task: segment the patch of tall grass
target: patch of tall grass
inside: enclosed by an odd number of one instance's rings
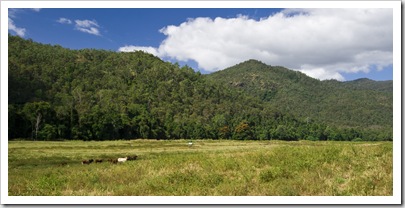
[[[9,164],[8,175],[9,195],[14,196],[48,195],[83,196],[142,196],[149,195],[172,196],[192,195],[211,196],[245,196],[249,195],[264,196],[314,195],[323,196],[353,195],[384,196],[393,195],[392,161],[392,142],[337,142],[303,141],[292,142],[278,141],[257,141],[193,140],[193,147],[188,147],[186,140],[161,141],[151,140],[133,140],[127,141],[84,142],[80,141],[48,142],[9,141]],[[105,162],[82,165],[81,161],[85,159],[104,159],[122,157],[135,154],[139,156],[137,160],[118,164]]]

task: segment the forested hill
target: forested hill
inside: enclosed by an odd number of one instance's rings
[[[165,62],[154,56],[143,52],[123,53],[93,49],[71,50],[56,46],[42,44],[9,35],[9,138],[29,138],[39,140],[68,139],[95,140],[148,138],[157,139],[271,139],[294,140],[302,139],[321,140],[392,140],[392,94],[383,91],[364,89],[355,85],[350,89],[335,83],[327,84],[281,67],[270,67],[276,69],[271,75],[274,79],[266,79],[267,74],[257,69],[257,75],[250,76],[255,70],[251,67],[245,67],[243,80],[233,80],[229,81],[227,77],[219,77],[221,73],[232,73],[236,70],[229,69],[210,75],[202,75],[189,67]],[[351,92],[357,101],[341,109],[344,104],[332,103],[341,97],[340,92],[345,96]],[[337,93],[306,92],[320,85],[335,89],[336,84],[343,89]],[[342,116],[336,119],[325,119],[325,116],[347,115],[347,111],[355,114],[351,116],[375,116],[369,118],[345,120]],[[322,109],[325,105],[318,105],[314,100],[329,98],[331,112]],[[295,102],[314,105],[305,112],[300,113]],[[359,95],[369,98],[363,91],[375,93],[374,103],[370,104]],[[268,67],[256,61],[250,61],[237,66],[249,64],[253,66]],[[384,113],[390,114],[381,117],[375,117]],[[305,96],[310,100],[304,101]]]
[[[209,79],[214,80],[237,90],[245,92],[258,98],[284,113],[290,113],[301,119],[310,120],[314,119],[323,123],[332,124],[336,126],[344,127],[359,126],[367,128],[371,127],[375,128],[392,127],[393,105],[393,96],[392,81],[375,81],[367,79],[360,79],[352,81],[342,82],[334,80],[322,81],[309,77],[302,73],[278,66],[270,66],[255,60],[249,60],[224,70],[208,75]]]
[[[376,81],[365,78],[361,78],[356,80],[344,82],[341,85],[350,89],[361,89],[368,90],[366,89],[390,93],[392,94],[393,90],[393,82],[392,80],[382,81]]]

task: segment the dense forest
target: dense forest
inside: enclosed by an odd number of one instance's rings
[[[254,96],[269,104],[284,113],[290,113],[298,118],[318,121],[325,124],[342,127],[383,128],[392,126],[392,111],[393,107],[392,103],[393,97],[392,81],[375,81],[367,79],[360,79],[352,81],[342,82],[331,80],[322,81],[309,77],[302,73],[278,66],[270,66],[255,60],[250,60],[224,70],[208,75],[210,79],[238,90]]]
[[[309,77],[302,73],[277,66],[270,66],[255,60],[250,60],[215,73],[204,75],[187,66],[181,67],[177,64],[166,62],[148,53],[140,52],[123,53],[92,49],[72,50],[56,45],[47,45],[9,35],[8,66],[8,97],[9,139],[55,140],[59,139],[90,140],[134,139],[139,138],[162,139],[192,139],[283,140],[366,140],[371,141],[392,140],[392,81],[380,82],[364,79],[347,82],[330,81],[321,81]]]

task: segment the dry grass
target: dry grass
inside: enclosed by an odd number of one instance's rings
[[[148,140],[132,140],[126,141],[86,142],[78,141],[54,142],[9,142],[9,195],[61,195],[88,196],[92,195],[115,196],[160,195],[164,196],[183,195],[207,195],[238,196],[259,195],[263,196],[308,195],[328,196],[345,195],[354,195],[385,196],[393,194],[392,159],[392,142],[367,143],[363,142],[315,142],[303,141],[295,142],[273,141],[228,141],[196,140],[190,149],[185,140],[166,141]],[[114,158],[137,154],[139,159],[116,165],[104,162],[99,164],[81,165],[81,159]]]

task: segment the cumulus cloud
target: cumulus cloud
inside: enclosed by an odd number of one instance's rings
[[[321,78],[332,79],[343,81],[344,79],[344,78],[341,74],[336,71],[332,70],[328,70],[324,68],[317,68],[311,67],[307,69],[301,69],[300,71],[311,77],[317,78]]]
[[[369,72],[371,66],[380,69],[392,64],[393,36],[393,9],[286,9],[278,13],[258,20],[251,19],[247,16],[240,15],[235,18],[201,18],[189,19],[179,25],[170,25],[159,30],[167,37],[157,48],[134,46],[125,46],[126,49],[138,50],[143,48],[163,58],[167,57],[181,61],[193,60],[198,63],[198,67],[211,72],[223,69],[249,59],[257,59],[271,65],[279,65],[304,72],[308,75],[322,80],[327,79],[345,80],[341,73]]]
[[[70,19],[64,18],[60,18],[56,21],[59,23],[64,24],[72,24],[72,21]]]
[[[101,35],[99,31],[99,26],[96,21],[88,20],[75,20],[75,29],[85,33],[89,33],[90,34],[99,36]]]
[[[118,51],[123,52],[141,51],[146,52],[152,54],[156,56],[159,56],[159,54],[156,48],[152,47],[135,46],[123,46],[118,49]]]
[[[11,18],[8,18],[8,30],[10,30],[16,33],[18,36],[23,37],[25,36],[26,30],[25,28],[21,28],[16,26]]]

